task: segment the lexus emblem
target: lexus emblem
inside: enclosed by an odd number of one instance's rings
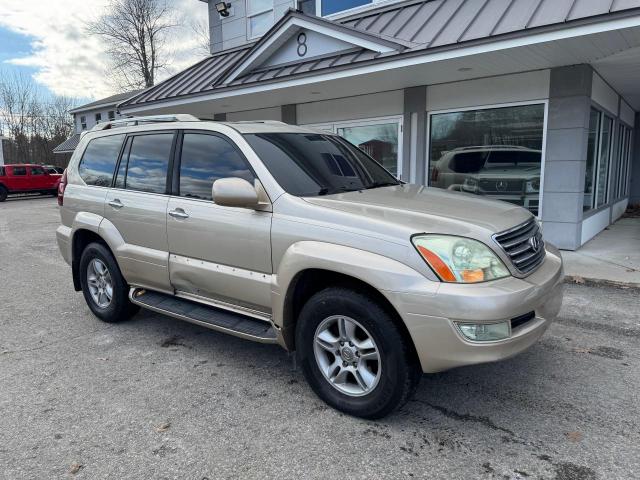
[[[506,181],[501,180],[496,182],[496,190],[499,191],[504,191],[507,189],[507,185],[508,185]]]
[[[537,236],[534,236],[530,238],[528,242],[533,251],[536,252],[539,250],[540,246],[540,242]]]

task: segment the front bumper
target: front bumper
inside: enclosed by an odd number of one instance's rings
[[[442,283],[435,294],[424,295],[404,292],[387,292],[403,319],[413,340],[423,371],[429,373],[441,371],[460,366],[496,361],[511,357],[527,349],[539,339],[559,312],[562,303],[564,275],[561,256],[557,249],[547,245],[547,254],[544,262],[534,273],[523,279],[511,277],[495,281],[477,284],[456,284]],[[512,330],[511,338],[489,342],[475,342],[465,339],[453,322],[486,323],[505,321],[531,312],[535,312],[535,318]]]

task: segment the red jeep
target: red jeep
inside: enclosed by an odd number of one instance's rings
[[[0,166],[0,202],[4,202],[9,194],[24,193],[40,193],[44,194],[57,195],[57,189],[60,182],[61,175],[49,174],[43,166],[26,164],[14,164],[8,165]]]

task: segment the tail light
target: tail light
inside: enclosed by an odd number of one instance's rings
[[[432,170],[431,175],[431,182],[436,182],[438,179],[439,174],[438,169],[434,167]]]
[[[67,182],[67,170],[65,169],[63,174],[58,185],[58,193],[57,197],[58,203],[59,206],[63,206],[64,198],[64,193],[66,188]]]

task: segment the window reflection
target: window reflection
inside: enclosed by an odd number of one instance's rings
[[[125,189],[154,193],[165,193],[168,167],[173,139],[173,132],[164,134],[142,135],[134,137],[130,149],[125,185]]]
[[[212,200],[212,186],[214,181],[221,178],[240,177],[253,184],[254,176],[247,163],[229,142],[218,136],[202,134],[185,134],[183,140],[180,173],[180,196],[208,200]]]
[[[342,127],[337,128],[337,133],[351,143],[357,146],[370,156],[379,162],[388,170],[396,176],[398,176],[398,122],[373,125]]]
[[[429,176],[431,186],[480,195],[484,195],[528,208],[533,214],[538,214],[544,114],[544,104],[437,114],[431,115]]]

